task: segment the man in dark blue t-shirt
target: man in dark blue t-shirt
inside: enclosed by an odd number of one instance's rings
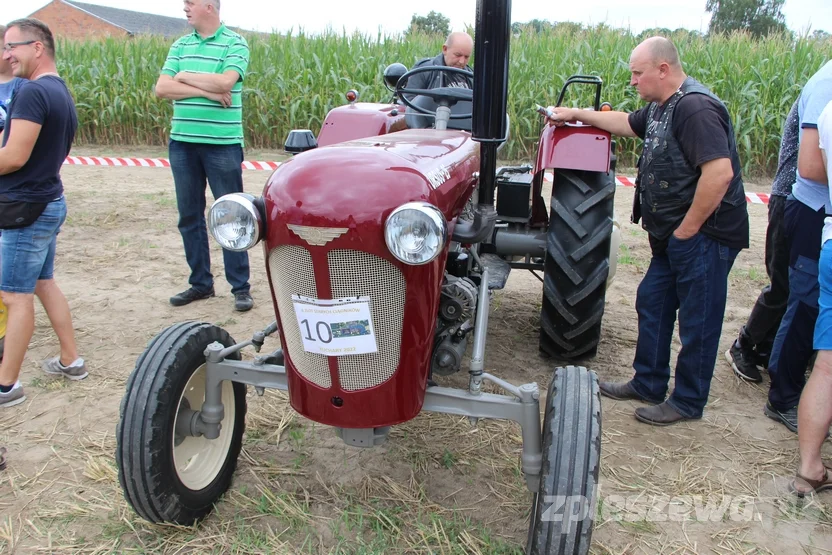
[[[16,77],[27,79],[15,94],[10,105],[0,153],[0,258],[0,293],[8,309],[8,326],[3,360],[0,364],[0,408],[21,403],[26,398],[18,380],[22,363],[34,330],[34,295],[38,296],[60,341],[60,355],[44,361],[44,372],[76,380],[87,376],[84,360],[78,356],[69,305],[53,278],[56,237],[66,217],[66,206],[59,170],[70,150],[77,126],[77,118],[73,100],[65,84],[56,72],[54,39],[48,26],[32,18],[13,21],[8,24],[3,43],[3,59],[9,62]]]

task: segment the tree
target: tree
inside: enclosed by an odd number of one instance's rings
[[[709,33],[724,33],[741,30],[747,30],[756,38],[763,37],[773,33],[782,33],[787,31],[785,20],[782,10],[785,0],[707,0],[706,9],[712,15],[709,27]]]
[[[446,37],[450,32],[450,19],[440,13],[434,11],[430,11],[427,16],[419,16],[413,14],[410,25],[410,32],[416,31],[428,34],[438,34]]]
[[[636,36],[637,40],[641,41],[649,37],[656,36],[662,36],[667,38],[671,38],[672,32],[669,28],[663,27],[654,27],[652,28],[648,28],[643,31]]]
[[[516,22],[512,24],[512,34],[520,34],[526,31],[537,34],[546,31],[551,31],[555,26],[555,24],[551,23],[547,20],[534,19],[526,23]]]
[[[823,41],[829,40],[832,35],[824,30],[815,30],[810,37],[812,40]]]

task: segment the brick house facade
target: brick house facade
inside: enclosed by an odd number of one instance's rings
[[[176,18],[156,15],[67,0],[54,0],[42,8],[32,13],[29,17],[37,18],[48,25],[56,37],[71,39],[82,39],[112,37],[125,37],[140,34],[151,34],[174,38],[181,36],[191,31],[185,18]]]

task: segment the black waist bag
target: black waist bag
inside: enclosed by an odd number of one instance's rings
[[[31,226],[41,215],[49,203],[37,203],[21,201],[15,201],[0,197],[0,229],[15,229]]]

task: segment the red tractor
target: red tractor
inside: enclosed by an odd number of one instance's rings
[[[331,426],[348,445],[368,448],[384,442],[391,427],[429,411],[479,418],[511,419],[521,424],[523,442],[521,467],[533,496],[527,553],[588,553],[596,509],[601,439],[601,407],[596,374],[578,365],[557,368],[549,385],[542,425],[538,384],[514,385],[484,371],[490,292],[503,287],[512,268],[544,271],[540,348],[545,353],[569,359],[590,356],[597,349],[606,285],[616,247],[611,248],[614,183],[610,134],[584,125],[545,128],[535,165],[497,169],[497,149],[506,139],[510,0],[478,0],[475,45],[477,61],[471,89],[447,87],[428,90],[407,88],[408,78],[419,71],[461,72],[451,68],[421,68],[388,76],[397,89],[393,104],[354,103],[330,111],[315,145],[295,149],[305,136],[296,133],[287,147],[302,152],[279,167],[267,181],[261,197],[236,193],[218,198],[209,212],[209,230],[223,248],[242,251],[262,242],[277,321],[238,344],[223,329],[209,323],[188,322],[172,325],[153,338],[136,363],[121,405],[116,458],[124,496],[138,514],[149,521],[190,525],[205,516],[230,485],[242,443],[246,411],[246,387],[287,389],[291,405],[302,417]],[[471,345],[468,389],[442,387],[433,379],[459,370]],[[278,332],[282,348],[243,362],[239,351],[252,345],[259,353],[266,337]],[[545,169],[555,170],[550,216],[541,196]],[[587,81],[596,87],[595,109],[599,109],[601,81],[578,76],[567,83]],[[484,393],[483,383],[495,384],[504,394]]]

